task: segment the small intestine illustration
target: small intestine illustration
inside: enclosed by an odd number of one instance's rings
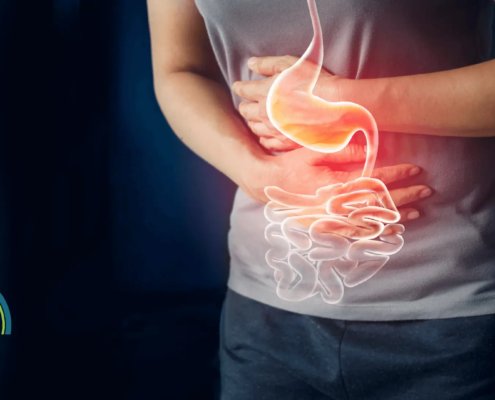
[[[267,98],[267,114],[272,124],[283,134],[298,144],[315,151],[329,153],[340,151],[349,143],[355,133],[362,131],[367,139],[367,154],[362,176],[350,182],[333,184],[318,189],[315,195],[305,195],[288,192],[274,186],[265,187],[265,194],[270,200],[265,207],[265,217],[269,222],[265,230],[265,238],[271,246],[265,257],[267,264],[273,269],[277,296],[288,301],[302,301],[318,294],[328,304],[338,304],[344,296],[344,287],[353,288],[367,281],[380,271],[390,258],[404,246],[402,235],[405,226],[397,223],[401,218],[385,185],[379,180],[371,178],[378,150],[378,131],[376,123],[370,112],[360,105],[349,102],[328,102],[312,94],[323,64],[323,44],[321,27],[315,0],[307,0],[314,31],[313,39],[307,50],[297,63],[280,74],[272,85]]]

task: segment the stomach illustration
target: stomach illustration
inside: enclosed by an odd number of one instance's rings
[[[275,186],[265,187],[265,193],[270,200],[265,207],[265,216],[268,222],[265,232],[265,238],[271,246],[265,257],[267,264],[273,269],[277,296],[288,301],[302,301],[310,297],[319,295],[328,304],[337,304],[343,299],[345,287],[353,288],[371,279],[405,243],[402,237],[404,226],[397,223],[401,218],[384,183],[371,177],[378,150],[378,131],[376,123],[370,112],[360,105],[349,102],[329,102],[312,94],[322,67],[323,57],[323,37],[315,0],[307,0],[314,32],[313,40],[299,61],[279,75],[272,85],[267,98],[267,113],[271,123],[285,136],[304,147],[322,153],[332,153],[344,149],[357,132],[363,132],[367,142],[367,154],[361,177],[350,182],[333,184],[318,189],[313,196],[287,192]]]

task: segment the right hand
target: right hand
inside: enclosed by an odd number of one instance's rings
[[[319,188],[337,183],[345,183],[361,177],[362,169],[350,172],[336,170],[330,164],[364,161],[366,154],[363,147],[355,144],[347,146],[339,152],[326,154],[313,151],[303,147],[277,156],[267,156],[260,160],[259,164],[245,174],[242,188],[249,197],[265,205],[269,200],[264,193],[265,186],[276,186],[292,193],[314,195]],[[419,211],[406,205],[422,198],[421,192],[429,188],[424,185],[415,185],[410,187],[395,189],[389,192],[401,216],[401,221],[409,220],[408,215]],[[400,164],[400,165],[376,168],[371,177],[380,180],[386,184],[410,177],[412,169],[418,166],[411,164]]]
[[[233,82],[232,89],[236,95],[244,99],[239,105],[239,112],[244,118],[251,131],[259,138],[260,145],[269,151],[276,152],[291,151],[302,146],[287,137],[272,125],[267,115],[267,96],[273,83],[281,73],[291,67],[298,61],[300,57],[285,56],[256,57],[254,64],[248,64],[249,69],[259,75],[266,76],[266,78],[259,80]],[[313,95],[319,96],[324,87],[325,101],[340,101],[339,96],[338,84],[343,78],[332,74],[324,68],[321,68],[316,85],[313,89]],[[307,83],[301,78],[296,81],[304,87]],[[307,64],[302,64],[299,68],[313,63],[308,62]]]

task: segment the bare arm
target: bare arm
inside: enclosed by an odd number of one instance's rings
[[[432,73],[398,77],[355,80],[332,75],[323,68],[313,92],[315,95],[331,102],[348,101],[362,105],[371,112],[376,121],[380,131],[386,131],[430,135],[461,137],[486,137],[495,136],[495,60],[492,60],[462,68]],[[279,74],[293,65],[300,59],[293,56],[268,56],[252,58],[255,62],[248,67],[258,74],[268,77],[258,81],[234,82],[233,89],[235,93],[248,101],[241,102],[239,109],[254,133],[263,139],[262,144],[267,148],[283,151],[291,149],[291,143],[285,142],[282,134],[275,129],[263,111],[266,107],[267,94],[274,80]]]
[[[161,109],[174,132],[192,151],[222,172],[244,189],[248,190],[243,181],[243,171],[254,165],[264,154],[251,133],[245,126],[235,112],[231,99],[220,83],[221,75],[212,51],[203,20],[196,7],[193,0],[148,0],[148,9],[151,39],[155,94]]]
[[[474,137],[495,136],[495,60],[448,71],[400,77],[363,80],[340,80],[340,100],[355,102],[367,108],[374,116],[380,129],[386,131],[445,136]],[[331,92],[335,91],[329,87]]]

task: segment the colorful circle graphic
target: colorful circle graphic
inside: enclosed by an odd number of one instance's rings
[[[4,297],[0,294],[0,335],[10,335],[12,327],[11,320],[10,310],[9,309],[6,301]]]

